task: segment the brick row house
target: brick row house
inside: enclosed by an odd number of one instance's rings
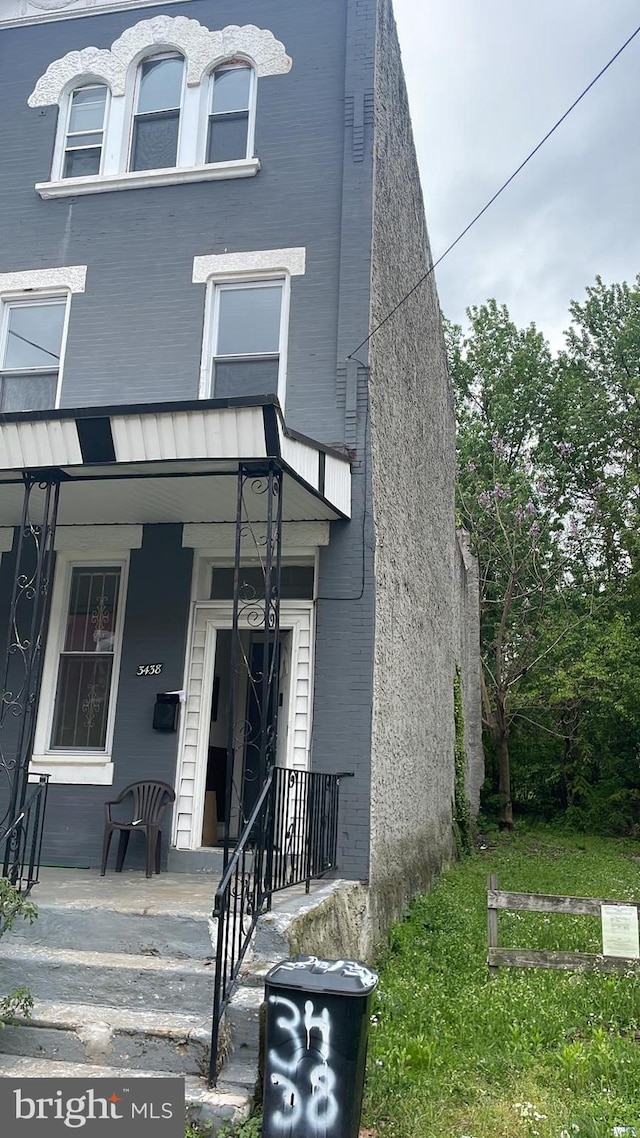
[[[340,877],[367,883],[373,937],[453,853],[454,668],[462,667],[467,722],[468,790],[475,805],[481,777],[477,675],[477,612],[472,559],[458,547],[454,514],[454,419],[436,291],[432,277],[372,337],[368,335],[426,271],[430,254],[391,0],[0,0],[0,652],[5,676],[0,742],[0,816],[7,831],[20,763],[33,784],[49,776],[42,863],[62,867],[100,866],[104,801],[137,780],[161,779],[176,789],[164,828],[162,868],[218,871],[220,843],[236,841],[258,798],[268,765],[331,776],[342,773],[336,836]],[[132,842],[131,866],[143,852]]]

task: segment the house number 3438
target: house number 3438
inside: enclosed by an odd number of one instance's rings
[[[163,663],[157,663],[153,664],[137,665],[136,676],[155,676],[160,675],[163,669]]]

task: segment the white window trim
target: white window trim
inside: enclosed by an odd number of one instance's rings
[[[181,51],[151,51],[143,55],[137,62],[135,69],[132,95],[131,112],[128,117],[123,172],[132,173],[142,173],[146,171],[134,171],[130,169],[133,153],[135,126],[135,121],[138,114],[137,108],[140,95],[140,89],[142,69],[144,64],[152,60],[175,58],[181,59],[183,66],[181,83],[180,100],[177,108],[163,108],[169,111],[178,111],[178,134],[176,148],[176,159],[175,168],[179,168],[185,132],[185,96],[187,88],[186,79],[187,61]]]
[[[35,269],[5,273],[0,273],[0,297],[4,298],[4,294],[32,293],[37,290],[66,291],[70,293],[84,293],[85,289],[87,269],[87,265],[78,265],[43,269]]]
[[[226,291],[256,287],[281,287],[282,294],[278,348],[278,370],[277,395],[281,406],[285,407],[290,300],[290,278],[288,274],[274,273],[211,281],[207,286],[206,307],[199,398],[215,398],[216,394],[213,385],[214,344],[216,343],[219,325],[220,294]],[[251,354],[247,354],[247,361],[255,357]]]
[[[88,177],[36,184],[35,188],[42,199],[70,197],[121,190],[125,190],[208,181],[253,177],[260,171],[260,161],[256,158],[243,160],[206,166],[186,166],[149,171],[127,172],[108,175],[96,175]]]
[[[92,80],[90,76],[85,76],[72,86],[66,93],[60,105],[59,118],[59,127],[56,133],[52,163],[52,177],[62,182],[66,148],[66,143],[69,131],[73,95],[76,91],[85,87],[106,87],[106,95],[102,134],[102,140],[100,162],[100,171],[96,178],[102,175],[105,165],[107,133],[110,117],[111,90],[104,80]],[[74,179],[63,179],[66,184]]]
[[[247,286],[256,283],[280,280],[284,283],[281,316],[280,341],[280,352],[277,393],[281,406],[285,408],[287,377],[291,282],[291,276],[304,274],[306,270],[306,247],[291,247],[287,248],[194,256],[192,279],[194,283],[205,283],[206,289],[203,336],[199,384],[199,398],[210,398],[213,356],[212,351],[214,341],[218,286],[238,284]]]
[[[75,196],[92,193],[191,182],[255,176],[261,165],[253,155],[258,78],[289,73],[293,62],[271,32],[251,25],[227,27],[214,32],[193,20],[162,15],[129,27],[109,50],[90,47],[53,61],[39,80],[27,103],[32,107],[58,104],[60,108],[50,181],[37,183],[35,188],[42,198]],[[170,51],[183,55],[185,62],[184,83],[176,166],[169,169],[136,172],[128,171],[133,116],[137,95],[139,61]],[[247,158],[230,162],[205,164],[206,132],[202,123],[208,119],[213,73],[232,59],[243,59],[252,70],[252,87],[249,119]],[[110,92],[104,132],[101,174],[84,177],[63,179],[61,175],[71,91],[89,83],[106,84]]]
[[[48,634],[43,667],[40,700],[37,717],[33,756],[30,767],[30,776],[49,773],[51,783],[109,785],[113,782],[112,751],[119,685],[129,568],[129,550],[116,556],[103,556],[97,551],[61,552],[57,555]],[[72,568],[84,565],[119,567],[121,571],[110,699],[104,751],[51,749],[50,744],[60,659],[65,632]]]
[[[60,354],[57,371],[57,383],[53,409],[59,408],[61,396],[70,314],[71,293],[66,291],[43,289],[35,294],[27,290],[12,294],[7,292],[0,295],[0,376],[4,370],[3,366],[6,347],[10,310],[15,307],[36,306],[49,303],[63,303],[65,307],[62,330]],[[24,369],[24,377],[40,374],[47,369]],[[17,376],[20,369],[12,369]]]
[[[227,69],[232,69],[233,65],[221,63],[210,72],[207,78],[207,82],[203,82],[203,96],[200,100],[197,139],[197,158],[199,163],[216,167],[224,166],[228,163],[206,163],[206,157],[208,145],[209,121],[212,111],[213,92],[216,72]],[[239,61],[235,66],[239,67],[243,65],[249,68],[251,72],[247,132],[247,146],[244,158],[235,161],[248,162],[254,160],[256,115],[257,109],[257,91],[258,87],[256,69],[248,59]]]

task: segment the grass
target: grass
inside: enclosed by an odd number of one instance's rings
[[[448,870],[432,892],[416,901],[405,921],[392,930],[389,947],[380,964],[380,983],[373,1008],[364,1125],[381,1138],[585,1138],[610,1138],[615,1128],[636,1127],[640,1138],[640,977],[504,969],[489,983],[486,968],[486,874],[496,872],[500,888],[631,900],[640,896],[640,844],[537,830],[502,839]],[[500,945],[599,952],[601,926],[596,918],[500,913]]]

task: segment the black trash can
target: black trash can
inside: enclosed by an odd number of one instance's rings
[[[266,1018],[263,1114],[263,1138],[358,1138],[360,1122],[372,994],[378,981],[377,974],[361,963],[350,961],[327,961],[307,956],[298,956],[277,965],[269,971],[265,981]]]

